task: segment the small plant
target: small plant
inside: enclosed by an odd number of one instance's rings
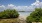
[[[42,8],[36,8],[35,11],[34,11],[30,14],[31,15],[26,18],[27,22],[27,23],[30,22],[42,22]]]
[[[0,18],[18,18],[19,16],[18,12],[14,9],[14,10],[7,9],[9,10],[5,10],[1,12],[0,13]]]

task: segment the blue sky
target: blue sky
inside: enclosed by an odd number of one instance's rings
[[[42,9],[42,0],[0,0],[0,11],[8,9],[15,9],[20,11],[24,10],[22,11],[32,11],[36,8],[37,8],[41,7]]]
[[[0,4],[2,5],[13,4],[17,6],[29,6],[37,0],[0,0]],[[42,1],[42,0],[39,0],[41,1]]]

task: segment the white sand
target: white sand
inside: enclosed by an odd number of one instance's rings
[[[19,16],[19,19],[24,19],[25,20],[27,16]]]

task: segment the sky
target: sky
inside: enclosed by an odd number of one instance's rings
[[[42,0],[0,0],[0,11],[2,11],[8,9],[15,9],[19,11],[33,11],[37,6],[37,8],[42,7]]]
[[[17,6],[29,6],[37,0],[0,0],[0,5],[4,5],[13,4]],[[42,1],[42,0],[38,0],[41,1]]]
[[[32,0],[0,0],[0,4],[6,5],[9,4],[13,4],[17,6],[27,6],[36,1],[34,0],[30,1]]]

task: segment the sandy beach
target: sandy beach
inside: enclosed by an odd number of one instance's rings
[[[25,21],[27,16],[21,16],[23,15],[19,16],[19,19],[24,19]]]

